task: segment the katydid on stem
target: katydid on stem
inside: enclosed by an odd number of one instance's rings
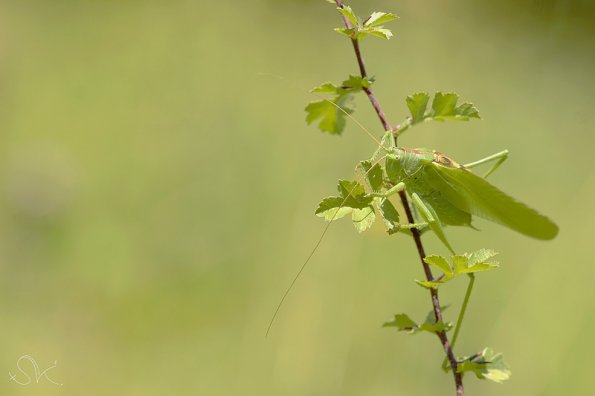
[[[550,219],[501,191],[482,178],[471,172],[469,168],[482,164],[490,160],[498,160],[495,166],[487,172],[488,176],[509,154],[505,151],[465,166],[436,151],[395,147],[385,157],[385,169],[389,185],[405,185],[405,189],[412,199],[421,216],[430,226],[443,243],[452,251],[441,230],[442,225],[471,226],[472,216],[477,216],[504,226],[531,237],[544,240],[554,239],[558,232],[558,228]]]
[[[550,219],[511,197],[483,180],[499,167],[508,156],[507,150],[495,154],[468,164],[462,165],[435,150],[396,147],[394,131],[386,131],[380,142],[374,139],[378,147],[370,160],[360,162],[359,167],[364,170],[363,177],[372,191],[367,193],[359,182],[339,181],[340,196],[323,199],[315,213],[329,222],[282,298],[267,329],[268,334],[280,308],[291,289],[321,243],[332,222],[350,213],[359,231],[367,229],[375,217],[373,203],[377,206],[385,220],[389,234],[416,228],[422,231],[431,230],[448,249],[451,253],[456,254],[443,232],[443,226],[450,225],[473,227],[471,223],[473,214],[538,239],[551,239],[557,235],[558,228]],[[388,198],[404,189],[410,197],[419,220],[411,224],[400,224],[398,212]],[[470,169],[492,161],[497,161],[482,178],[472,173]],[[371,137],[370,132],[348,112],[336,103],[324,99],[353,121]],[[459,319],[455,335],[461,324]],[[471,278],[468,291],[473,286]],[[461,310],[460,319],[465,314]]]
[[[449,365],[444,368],[453,372],[457,395],[464,396],[463,375],[471,371],[479,378],[500,382],[509,378],[510,372],[501,355],[488,348],[468,358],[457,359],[453,351],[475,281],[475,273],[497,268],[498,264],[490,260],[498,253],[488,249],[481,249],[471,253],[456,254],[444,231],[444,226],[472,226],[473,216],[485,219],[537,239],[546,240],[554,238],[559,229],[550,219],[501,191],[485,180],[493,172],[509,157],[507,150],[465,165],[461,165],[438,151],[397,146],[396,138],[417,124],[430,121],[468,121],[481,116],[473,104],[466,102],[458,105],[458,94],[437,92],[432,100],[428,93],[420,92],[407,97],[406,101],[410,114],[399,126],[392,128],[372,89],[375,79],[367,74],[359,42],[368,35],[389,39],[393,34],[382,25],[398,18],[394,13],[374,12],[367,18],[359,18],[349,6],[344,5],[342,0],[334,0],[345,26],[334,31],[349,37],[359,65],[359,76],[351,75],[339,85],[327,82],[313,89],[312,93],[332,96],[331,100],[318,96],[321,100],[310,102],[305,109],[307,124],[317,122],[321,132],[337,135],[342,134],[347,116],[363,129],[377,145],[377,149],[369,159],[360,162],[357,167],[364,182],[339,180],[338,187],[339,195],[323,198],[315,213],[329,222],[278,304],[267,329],[268,334],[281,306],[302,272],[313,256],[333,221],[350,214],[357,231],[361,232],[371,227],[378,215],[382,218],[388,234],[404,233],[413,237],[426,279],[417,283],[430,291],[433,308],[424,323],[418,324],[405,314],[397,314],[392,322],[386,322],[382,327],[395,327],[410,334],[426,331],[438,335]],[[453,324],[444,322],[437,287],[460,275],[469,275],[469,281],[451,342],[446,334]],[[380,141],[351,116],[350,99],[356,92],[365,92],[386,132]],[[434,233],[452,255],[450,259],[437,255],[426,255],[421,236],[426,231]],[[391,199],[395,194],[399,196],[402,208],[406,215],[406,224],[400,223],[400,216]],[[470,169],[494,161],[491,168],[482,176],[478,176]],[[429,266],[437,268],[443,273],[436,278]]]
[[[461,225],[471,227],[471,220],[473,215],[495,222],[532,237],[545,240],[554,238],[558,232],[558,228],[551,220],[529,207],[502,192],[484,180],[509,156],[507,150],[463,166],[439,152],[420,149],[410,149],[393,147],[391,154],[387,154],[385,160],[385,169],[389,182],[407,191],[415,208],[436,235],[454,256],[454,252],[442,229],[442,225]],[[469,281],[451,344],[453,349],[457,340],[475,280],[475,274],[469,273]],[[475,175],[469,169],[491,161],[497,161],[486,173],[483,178]],[[445,371],[449,368],[446,358],[442,366]]]
[[[419,228],[429,227],[454,255],[454,250],[446,238],[442,229],[445,225],[460,226],[468,226],[472,228],[472,217],[476,216],[507,227],[530,237],[545,240],[553,239],[558,233],[558,226],[547,217],[503,192],[485,180],[508,156],[507,150],[466,165],[462,165],[435,150],[396,147],[390,137],[393,132],[387,132],[382,140],[383,144],[388,141],[388,145],[377,151],[371,160],[362,162],[362,166],[367,172],[368,184],[372,191],[368,196],[383,200],[402,190],[408,193],[420,219]],[[347,202],[342,202],[343,206],[332,208],[332,200],[327,199],[326,206],[324,200],[316,213],[330,220],[329,213],[334,215],[333,221],[342,215],[336,216]],[[474,174],[470,169],[492,161],[497,161],[482,178]],[[384,168],[374,157],[384,150]],[[375,160],[374,167],[366,165]],[[401,224],[395,223],[393,227],[400,228]]]

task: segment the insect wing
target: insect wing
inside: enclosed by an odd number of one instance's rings
[[[501,191],[482,178],[463,168],[445,166],[433,162],[430,166],[425,167],[425,171],[428,182],[435,188],[441,191],[447,199],[455,206],[472,214],[503,225],[528,236],[545,240],[553,239],[558,234],[558,227],[550,219]]]

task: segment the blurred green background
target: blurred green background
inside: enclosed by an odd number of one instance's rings
[[[430,308],[429,295],[412,281],[423,277],[412,242],[405,236],[386,236],[380,224],[359,236],[347,221],[335,224],[285,304],[267,340],[263,334],[279,298],[325,226],[313,213],[320,198],[334,193],[336,179],[353,177],[353,165],[374,151],[373,143],[351,122],[341,138],[322,134],[304,122],[308,88],[328,80],[337,82],[358,71],[349,41],[331,31],[341,23],[333,7],[323,1],[24,1],[0,1],[0,370],[1,395],[422,395],[453,394],[452,377],[440,373],[441,351],[437,339],[426,335],[410,337],[379,326],[399,311],[421,319]],[[396,12],[402,19],[390,25],[396,36],[389,42],[371,38],[362,42],[369,72],[377,77],[376,94],[394,124],[405,116],[404,96],[417,91],[453,90],[479,107],[484,120],[470,123],[425,124],[404,135],[401,145],[435,148],[465,163],[508,147],[512,156],[492,178],[493,183],[551,216],[561,227],[559,238],[546,244],[479,220],[481,231],[450,229],[451,240],[459,251],[488,247],[501,251],[502,270],[480,276],[457,351],[460,355],[473,353],[488,345],[504,353],[514,375],[502,386],[467,377],[468,395],[590,395],[595,343],[595,290],[592,285],[595,185],[592,155],[594,136],[595,7],[591,1],[356,1],[350,3],[360,15],[379,10]],[[9,380],[8,372],[17,373],[17,358],[29,353],[44,369],[59,361],[48,375],[62,386],[44,380],[23,387]],[[378,135],[382,132],[369,104],[359,96],[355,116]],[[453,320],[465,287],[462,281],[442,291],[442,302],[453,304],[448,317]],[[440,254],[442,247],[428,236],[427,251]],[[21,362],[25,371],[33,375],[29,363]]]

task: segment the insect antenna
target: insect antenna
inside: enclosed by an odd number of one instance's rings
[[[275,310],[267,328],[265,335],[267,337],[284,302],[295,284],[319,247],[325,236],[340,210],[357,187],[355,185],[349,192],[337,209],[322,232],[313,248],[292,280],[292,281],[284,293]],[[375,165],[383,161],[386,156],[383,156],[375,161],[372,165],[369,170],[364,173],[361,177],[366,177]]]
[[[309,263],[321,244],[325,236],[340,210],[358,186],[354,186],[341,203],[325,227],[314,246],[285,291],[274,312],[271,318],[264,337],[268,337],[269,334],[278,314],[286,299],[304,270]],[[336,103],[314,92],[308,92],[312,95],[331,104],[358,126],[377,144],[378,148],[371,159],[374,159],[383,146],[384,138],[378,140],[366,127],[347,111],[342,107]],[[306,91],[294,83],[281,76],[262,72],[257,75],[273,77],[302,91]],[[377,164],[384,160],[386,154],[373,162],[369,170],[362,174],[360,177],[365,178],[373,168]]]

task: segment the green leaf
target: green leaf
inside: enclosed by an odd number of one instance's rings
[[[312,93],[333,94],[339,96],[360,91],[371,86],[373,79],[365,78],[358,76],[350,75],[348,79],[347,79],[342,82],[341,86],[337,86],[330,82],[323,83],[322,85],[315,87],[311,90]]]
[[[458,100],[458,95],[454,93],[447,93],[437,92],[434,97],[432,108],[434,117],[446,115],[450,115],[454,114],[455,107]]]
[[[393,35],[392,31],[388,29],[382,28],[375,28],[369,32],[371,33],[369,34],[382,38],[389,40]]]
[[[499,267],[499,264],[490,260],[497,254],[494,250],[482,249],[471,254],[467,253],[460,255],[456,255],[452,257],[454,269],[454,275],[466,274],[480,272],[495,269]]]
[[[354,110],[348,106],[347,103],[351,99],[351,95],[342,95],[332,100],[324,100],[314,101],[308,104],[305,109],[307,113],[306,120],[309,125],[315,121],[319,120],[318,126],[321,131],[333,134],[341,134],[346,124],[345,113],[339,109],[342,108],[347,114],[351,114]]]
[[[350,75],[348,79],[342,82],[341,88],[347,92],[351,92],[360,91],[371,86],[374,80],[372,78]]]
[[[509,379],[511,375],[511,370],[504,360],[502,354],[496,353],[490,348],[486,348],[475,356],[463,358],[461,363],[458,364],[457,371],[461,373],[470,372],[474,373],[479,379],[487,379],[499,383]]]
[[[424,331],[428,332],[433,333],[450,330],[452,327],[452,323],[448,323],[438,322],[437,324],[433,318],[427,318],[425,322],[420,325],[411,319],[408,315],[404,314],[396,314],[393,321],[384,323],[382,327],[397,327],[398,330],[407,332],[409,334],[416,334]]]
[[[353,208],[344,205],[345,199],[342,197],[333,197],[335,196],[325,198],[320,202],[318,207],[315,212],[316,215],[323,218],[328,221],[331,221],[339,219],[351,213]]]
[[[363,186],[355,181],[340,180],[337,187],[337,188],[341,196],[328,197],[323,199],[320,203],[315,213],[318,217],[323,217],[327,220],[337,219],[343,217],[354,209],[363,209],[371,206],[373,199],[373,197],[366,195]]]
[[[350,38],[355,38],[356,30],[355,28],[335,28],[334,31],[338,33],[342,34]]]
[[[476,118],[480,119],[482,117],[480,117],[478,109],[474,107],[471,103],[465,103],[462,104],[455,109],[455,113],[459,116],[458,120],[467,120],[470,118]]]
[[[456,274],[460,274],[465,273],[468,267],[468,256],[462,255],[453,255],[452,257],[454,272]]]
[[[429,116],[438,121],[450,120],[467,121],[471,118],[480,118],[478,110],[470,103],[464,103],[457,107],[457,104],[459,97],[456,93],[448,93],[436,92],[432,105],[432,114]]]
[[[425,257],[424,260],[427,264],[436,266],[438,268],[445,274],[449,274],[453,272],[450,265],[447,260],[443,257],[438,255],[431,255]]]
[[[374,208],[370,206],[362,209],[354,209],[352,215],[352,220],[355,227],[359,233],[364,231],[371,227],[375,220],[376,219]]]
[[[481,249],[477,251],[470,254],[468,265],[473,266],[477,264],[484,263],[493,263],[489,260],[499,254],[493,250],[489,249]]]
[[[426,331],[432,332],[449,331],[453,326],[451,322],[446,323],[442,322],[436,322],[434,310],[430,310],[426,316],[424,324],[421,325],[421,328]],[[445,305],[440,307],[442,312],[447,310],[451,305]]]
[[[339,93],[340,88],[330,82],[327,82],[319,86],[313,88],[310,92],[315,93],[322,93],[339,94],[340,92]]]
[[[430,96],[426,93],[422,92],[411,95],[406,98],[407,105],[412,116],[401,123],[398,133],[402,133],[412,126],[423,121],[435,120],[440,121],[452,120],[459,121],[467,121],[473,118],[481,118],[477,109],[470,103],[466,102],[458,106],[457,105],[459,97],[456,93],[447,93],[437,92],[434,96],[431,109],[427,109]]]
[[[495,264],[475,264],[477,265],[467,267],[464,271],[458,272],[461,273],[468,273],[466,274],[481,272],[495,269],[499,268],[499,266]]]
[[[423,331],[431,332],[432,333],[436,333],[444,331],[446,332],[452,329],[452,323],[443,323],[445,322],[431,323],[426,322],[421,325],[419,329]]]
[[[359,165],[363,171],[371,188],[375,192],[379,192],[383,186],[383,171],[381,166],[377,162],[373,167],[370,160],[360,161]]]
[[[353,39],[360,40],[369,35],[372,35],[386,39],[390,39],[393,34],[389,29],[385,29],[382,24],[386,23],[398,18],[397,16],[391,13],[375,12],[369,17],[368,17],[363,25],[360,23],[358,18],[349,6],[337,7],[337,10],[344,16],[351,26],[347,28],[335,28],[336,32],[343,34]]]
[[[429,95],[424,92],[416,93],[407,97],[406,100],[407,105],[411,113],[412,119],[412,124],[415,124],[423,120],[429,99]]]
[[[392,203],[388,198],[383,198],[380,202],[380,209],[388,234],[391,235],[399,231],[399,214],[398,212]]]
[[[319,86],[313,88],[311,92],[319,94],[331,94],[336,96],[332,99],[323,99],[311,102],[306,106],[305,110],[307,113],[306,120],[309,125],[315,121],[319,120],[318,126],[321,131],[333,134],[341,134],[346,124],[346,113],[351,114],[354,110],[347,104],[352,98],[351,94],[362,90],[368,87],[373,83],[373,79],[350,75],[349,78],[343,81],[341,86],[337,86],[329,81]]]
[[[344,7],[338,7],[337,10],[356,28],[359,24],[358,19],[357,17],[351,8],[352,7],[346,6],[342,6]]]
[[[364,186],[356,181],[340,180],[337,186],[338,191],[343,198],[347,198],[346,205],[355,208],[361,209],[369,205],[372,201],[373,197],[366,195]]]
[[[315,212],[316,215],[323,218],[328,221],[333,221],[351,214],[353,223],[358,232],[362,232],[369,228],[374,222],[376,217],[372,204],[374,197],[367,195],[363,186],[356,181],[340,180],[337,187],[340,194],[339,196],[327,197],[322,200]]]
[[[438,289],[439,286],[443,284],[443,282],[441,281],[427,281],[415,280],[416,283],[421,286],[427,289]]]
[[[502,353],[496,353],[490,348],[486,348],[483,352],[483,357],[487,363],[486,367],[482,372],[483,377],[492,381],[500,383],[510,378],[511,374],[510,368],[504,360]]]
[[[390,39],[393,35],[392,31],[388,29],[379,27],[375,27],[371,28],[368,28],[362,29],[355,35],[358,40],[362,39],[368,35],[371,35],[386,39]]]
[[[399,231],[400,226],[399,223],[399,216],[398,212],[389,199],[377,197],[375,199],[379,209],[388,233],[390,235]],[[384,186],[384,172],[379,162],[372,166],[372,160],[366,160],[360,162],[358,166],[362,169],[372,191],[376,193],[380,192]]]
[[[399,17],[394,14],[382,12],[374,12],[365,20],[364,25],[365,27],[369,27],[378,26],[396,19]]]
[[[498,264],[490,260],[497,254],[495,251],[487,249],[481,249],[473,253],[466,253],[459,255],[455,255],[451,256],[452,266],[445,257],[437,255],[432,255],[424,257],[424,262],[437,268],[443,272],[444,276],[438,280],[432,282],[416,280],[416,283],[425,288],[432,289],[436,289],[440,286],[456,276],[485,271],[498,268]]]
[[[396,314],[393,321],[384,323],[382,327],[397,327],[399,331],[407,331],[412,334],[419,327],[417,323],[412,320],[408,315],[404,314]]]

